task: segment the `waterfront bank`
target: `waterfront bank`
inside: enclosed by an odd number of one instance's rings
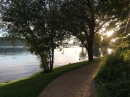
[[[36,56],[32,54],[28,51],[27,52],[26,48],[22,48],[18,47],[10,48],[6,46],[6,48],[3,46],[4,47],[0,48],[0,82],[6,82],[17,79],[25,77],[30,76],[35,73],[41,70],[39,65],[40,65],[39,61]],[[65,65],[70,64],[77,62],[88,60],[87,53],[86,49],[78,46],[74,46],[72,45],[67,48],[59,49],[55,49],[54,63],[54,67],[57,67]],[[94,49],[94,58],[101,57],[108,51],[106,49],[105,52],[100,49]]]
[[[29,78],[15,81],[7,83],[0,84],[0,97],[6,97],[4,96],[9,97],[38,97],[38,96],[45,87],[53,80],[57,77],[63,74],[64,73],[69,71],[83,66],[89,64],[89,62],[85,62],[87,61],[84,62],[76,63],[64,66],[59,67],[54,69],[53,72],[44,74],[41,74],[40,72]],[[95,60],[98,61],[100,60]]]

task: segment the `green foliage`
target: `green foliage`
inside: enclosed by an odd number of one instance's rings
[[[88,57],[89,61],[93,61],[93,53],[92,48],[94,39],[94,35],[100,28],[98,24],[99,24],[99,22],[97,23],[96,19],[99,18],[100,18],[97,14],[97,12],[100,10],[96,11],[95,11],[97,3],[96,5],[96,2],[95,4],[96,0],[79,0],[81,1],[77,0],[64,0],[64,2],[62,6],[61,7],[61,13],[62,11],[63,19],[65,20],[64,24],[65,26],[65,30],[66,30],[81,41],[82,45],[84,45],[86,49],[89,53],[88,52]],[[96,28],[95,26],[96,24]]]
[[[130,35],[127,34],[129,33],[125,33],[125,34],[120,35],[119,39],[116,41],[118,41],[116,45],[114,46],[116,46],[116,50],[123,50],[121,51],[125,50],[130,49]]]
[[[105,13],[109,16],[113,15],[118,19],[125,19],[127,17],[129,8],[130,8],[129,0],[99,0],[99,6],[98,6],[100,9],[101,13],[105,14],[103,13]]]
[[[108,27],[107,25],[106,30],[110,30],[112,29],[114,30],[114,34],[110,37],[113,38],[119,37],[120,34],[124,33],[127,20],[130,7],[130,5],[129,0],[99,0],[99,5],[97,9],[100,10],[100,13],[105,16],[109,18],[108,25],[107,23]]]
[[[102,85],[98,85],[97,88],[98,92],[97,90],[98,94],[98,97],[130,97],[130,80],[122,80],[124,81],[120,81],[112,82],[102,83]]]
[[[130,95],[130,87],[129,89],[130,85],[130,50],[126,50],[122,51],[119,50],[114,53],[103,58],[101,62],[101,66],[95,78],[97,85],[99,96],[100,97],[129,97]]]
[[[41,64],[42,69],[43,67],[44,72],[48,72],[52,71],[54,59],[54,49],[60,44],[61,44],[65,37],[66,39],[67,35],[64,30],[63,31],[60,19],[61,19],[60,11],[59,9],[61,5],[61,2],[58,0],[54,1],[50,0],[18,0],[20,1],[12,0],[1,0],[0,3],[1,12],[3,25],[7,28],[8,36],[11,39],[18,40],[15,38],[23,39],[25,44],[30,52],[35,54],[36,55],[37,55],[40,60]]]
[[[123,1],[101,0],[64,0],[64,2],[62,6],[61,7],[61,14],[62,12],[65,28],[68,32],[69,32],[74,36],[80,40],[82,44],[86,47],[86,49],[88,52],[88,57],[92,62],[93,58],[94,57],[90,57],[93,55],[92,47],[94,41],[94,44],[99,44],[94,39],[97,32],[102,28],[106,28],[106,30],[111,30],[112,28],[118,30],[120,29],[118,28],[122,28],[121,25],[124,24],[124,20],[126,19],[128,12],[130,6],[127,0]],[[109,42],[110,41],[106,41],[102,44],[106,46]],[[120,6],[122,7],[119,7]]]

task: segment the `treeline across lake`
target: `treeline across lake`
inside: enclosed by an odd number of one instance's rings
[[[0,46],[24,46],[24,44],[20,41],[18,40],[14,42],[16,43],[12,43],[10,39],[9,41],[6,37],[0,37]]]

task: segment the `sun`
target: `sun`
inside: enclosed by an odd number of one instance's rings
[[[106,31],[106,35],[109,37],[115,32],[112,30],[107,32]]]

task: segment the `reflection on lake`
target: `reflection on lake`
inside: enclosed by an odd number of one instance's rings
[[[26,51],[26,49],[22,47],[18,47],[20,46],[14,48],[12,47],[5,48],[4,46],[0,46],[0,82],[3,82],[12,80],[28,76],[32,75],[34,73],[39,71],[40,69],[39,65],[39,61],[38,61],[36,56],[31,54],[29,53],[31,52]],[[55,50],[54,63],[54,67],[60,66],[71,63],[87,60],[87,54],[86,49],[81,47],[75,46],[76,47],[66,48],[65,48],[61,51],[58,49]],[[105,49],[103,53],[101,49],[94,49],[94,57],[99,57],[103,56],[105,51],[107,52]]]

